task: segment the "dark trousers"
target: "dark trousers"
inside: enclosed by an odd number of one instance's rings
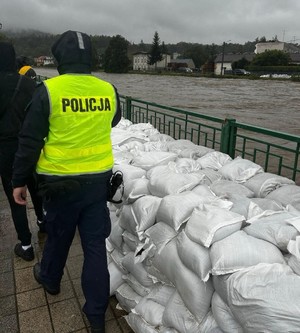
[[[107,206],[107,177],[96,183],[82,183],[80,188],[68,194],[62,194],[44,202],[45,215],[44,219],[46,223],[47,239],[45,245],[41,262],[41,279],[49,285],[55,288],[59,286],[70,247],[74,237],[77,227],[79,232],[83,249],[84,259],[81,278],[82,288],[86,301],[83,310],[92,325],[100,325],[104,324],[105,313],[108,305],[109,295],[109,275],[107,261],[105,240],[109,236],[111,229],[111,225],[108,207]]]
[[[0,169],[1,179],[4,191],[7,197],[10,207],[13,221],[18,238],[24,246],[31,244],[31,234],[28,223],[27,212],[26,206],[20,205],[15,202],[13,196],[13,190],[11,182],[12,178],[12,173],[13,163],[16,147],[17,149],[17,142],[10,142],[5,144],[1,147],[0,154]],[[27,185],[34,207],[36,215],[39,220],[43,220],[42,198],[37,196],[36,191],[36,183],[35,178],[33,175],[28,181]]]

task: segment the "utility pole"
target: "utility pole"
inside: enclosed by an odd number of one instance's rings
[[[222,53],[221,68],[221,76],[224,75],[223,70],[224,66],[223,68],[224,63],[224,59],[225,47],[226,43],[227,43],[231,41],[232,40],[229,40],[226,42],[224,40],[223,44]]]

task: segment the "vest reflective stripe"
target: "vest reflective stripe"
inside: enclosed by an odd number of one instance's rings
[[[26,66],[28,65],[21,67],[19,71],[19,74],[24,75],[26,74],[29,69],[31,69],[31,66]]]
[[[50,103],[49,133],[46,139],[44,147],[37,164],[37,173],[51,175],[70,175],[99,173],[107,171],[111,169],[113,165],[113,158],[111,140],[110,136],[111,132],[111,124],[116,111],[116,100],[115,91],[112,85],[91,75],[76,74],[64,74],[51,79],[45,80],[44,83],[47,89]]]

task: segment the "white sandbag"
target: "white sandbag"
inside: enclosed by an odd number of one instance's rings
[[[198,173],[206,175],[202,182],[203,183],[209,185],[210,185],[216,181],[223,179],[223,178],[222,174],[217,171],[216,171],[212,169],[207,168],[199,170]]]
[[[134,258],[134,254],[135,253],[131,252],[127,254],[126,254],[122,260],[122,265],[127,271],[133,275],[140,284],[144,286],[149,287],[153,286],[153,281],[148,275],[142,263],[136,263]]]
[[[163,325],[169,327],[175,328],[178,332],[183,333],[201,333],[200,328],[200,323],[196,319],[186,307],[182,299],[176,290],[171,297],[165,308],[162,319]]]
[[[126,230],[122,233],[123,242],[127,245],[130,250],[130,251],[134,252],[140,243],[140,241],[138,237],[134,234],[131,233]]]
[[[155,284],[147,296],[147,300],[148,299],[152,300],[164,306],[165,307],[169,301],[170,298],[173,294],[175,290],[176,289],[172,286],[167,285],[163,283],[159,283]]]
[[[114,127],[113,126],[112,131],[115,131],[116,127],[118,129],[122,129],[126,130],[127,129],[133,124],[130,120],[123,117],[121,117],[121,119],[118,124]]]
[[[120,227],[135,235],[137,235],[136,228],[136,224],[132,208],[132,204],[124,204],[122,208],[119,220],[119,223]]]
[[[183,264],[178,256],[177,249],[176,239],[173,239],[165,246],[159,254],[157,253],[151,259],[153,266],[163,273],[173,284],[176,288],[184,303],[189,310],[195,317],[200,324],[207,314],[210,308],[210,304],[213,291],[213,288],[210,280],[204,282],[194,273]]]
[[[152,326],[156,327],[162,325],[162,318],[164,311],[165,307],[156,302],[152,300],[150,300],[144,297],[139,303],[133,310],[132,312],[137,314],[141,316],[144,320]]]
[[[278,188],[266,196],[266,198],[276,200],[274,201],[278,202],[284,206],[286,206],[289,204],[291,205],[298,210],[300,210],[300,186],[294,185],[286,185]]]
[[[194,210],[189,220],[186,225],[185,230],[187,236],[193,241],[208,248],[215,242],[219,241],[237,231],[241,229],[242,224],[245,220],[245,217],[243,216],[228,210],[214,206],[205,204],[194,209]]]
[[[283,206],[279,203],[274,200],[265,198],[251,198],[251,202],[252,201],[259,206],[262,210],[263,211],[269,210],[272,211],[279,211],[283,210]]]
[[[163,222],[158,222],[151,227],[145,231],[145,234],[148,239],[150,244],[154,244],[155,248],[158,253],[162,250],[167,243],[177,236],[177,232],[172,227],[167,224]]]
[[[170,169],[175,172],[178,173],[192,173],[201,170],[201,166],[194,159],[190,158],[179,158],[174,162],[169,164]]]
[[[135,154],[131,164],[134,166],[139,167],[145,170],[148,170],[156,166],[161,165],[165,165],[169,163],[170,161],[174,161],[177,157],[177,154],[169,152],[154,151],[146,152],[145,152],[140,151]]]
[[[227,180],[218,180],[211,184],[210,187],[214,194],[220,197],[229,197],[233,195],[245,196],[250,198],[254,196],[253,192],[243,185],[233,181]]]
[[[113,146],[118,145],[120,146],[131,141],[136,141],[145,142],[149,140],[145,134],[136,132],[135,133],[127,130],[116,127],[112,129],[111,136],[112,144]]]
[[[114,165],[113,170],[113,172],[120,171],[123,173],[123,177],[124,185],[126,186],[129,180],[130,182],[131,180],[141,178],[146,176],[146,172],[144,169],[128,164],[120,164],[118,165]]]
[[[124,254],[121,252],[116,248],[111,252],[109,254],[110,258],[117,264],[119,268],[123,273],[123,274],[127,274],[128,273],[126,269],[123,267],[122,263],[123,257],[124,259]]]
[[[190,158],[195,160],[201,157],[206,155],[206,154],[214,151],[215,150],[204,146],[195,145],[194,147],[189,148],[185,148],[178,152],[178,156],[184,158]]]
[[[151,325],[154,326],[162,326],[162,319],[166,304],[167,304],[171,296],[174,292],[174,288],[170,286],[165,286],[162,284],[158,284],[157,286],[153,287],[149,294],[145,295],[138,304],[133,310],[133,312],[139,315]]]
[[[123,195],[124,204],[130,204],[137,200],[139,198],[146,195],[150,195],[150,193],[148,189],[148,185],[149,181],[147,178],[139,178],[131,181],[126,184],[126,187],[124,187],[124,197]]]
[[[157,284],[158,283],[163,283],[166,285],[174,287],[174,286],[170,280],[160,271],[152,265],[151,259],[147,258],[144,263],[144,267],[150,279],[151,278],[153,282],[153,283]]]
[[[212,275],[219,275],[232,273],[260,263],[286,263],[281,252],[276,246],[266,241],[255,238],[240,230],[221,240],[213,244],[210,249],[210,256],[212,264]]]
[[[162,198],[160,205],[157,211],[156,221],[163,222],[169,225],[177,231],[178,231],[182,224],[188,221],[195,207],[202,203],[203,203],[203,199],[198,195],[190,191],[186,191],[181,193],[177,194],[168,195]]]
[[[300,236],[297,236],[295,240],[290,240],[287,247],[288,250],[291,255],[288,260],[288,264],[297,275],[300,275]]]
[[[128,324],[132,329],[135,333],[158,333],[158,330],[145,321],[142,317],[137,314],[133,313],[129,313],[128,315],[124,316],[124,317]]]
[[[270,173],[264,172],[262,173],[257,174],[246,181],[244,185],[254,192],[255,196],[255,197],[259,197],[263,198],[276,189],[282,186],[287,185],[295,184],[296,183],[292,180],[282,176]]]
[[[215,151],[206,154],[198,159],[197,161],[200,165],[202,169],[209,168],[209,169],[218,170],[224,165],[229,162],[233,159],[227,154],[221,152]]]
[[[263,211],[256,203],[251,200],[254,198],[249,198],[245,196],[235,195],[236,194],[231,194],[228,196],[228,200],[233,204],[230,210],[236,213],[244,216],[246,220],[247,220],[257,215],[262,213]]]
[[[225,333],[242,333],[244,332],[242,327],[241,326],[236,320],[233,315],[229,307],[222,299],[218,294],[217,292],[214,292],[212,299],[212,305],[211,303],[212,311],[213,315],[220,329]]]
[[[111,261],[108,265],[108,269],[110,276],[110,296],[114,295],[116,291],[119,286],[124,283],[124,281],[122,277],[123,276],[123,272],[117,264],[113,261]]]
[[[209,279],[209,275],[211,270],[211,262],[208,249],[192,241],[186,234],[183,229],[182,232],[176,237],[177,243],[177,247],[178,255],[181,260],[185,266],[196,274],[201,280],[206,281]]]
[[[226,200],[224,200],[217,196],[211,191],[210,187],[206,184],[201,184],[190,190],[194,193],[198,194],[202,199],[202,203],[204,203],[212,205],[217,207],[226,209],[230,210],[233,204],[229,201],[225,199]]]
[[[225,179],[231,180],[236,182],[241,183],[245,182],[256,174],[264,172],[263,168],[259,165],[249,160],[241,158],[240,156],[236,157],[236,158],[222,166],[218,171],[223,175]]]
[[[122,279],[123,279],[123,283],[127,283],[137,294],[143,297],[150,293],[151,287],[147,287],[142,285],[131,273],[126,273],[128,274],[123,274]]]
[[[181,333],[176,330],[172,328],[164,327],[160,326],[162,327],[159,327],[159,333]]]
[[[198,176],[194,173],[190,174],[180,174],[173,171],[167,166],[158,166],[151,169],[147,174],[147,178],[149,178],[149,183],[148,187],[151,194],[158,197],[163,197],[170,194],[177,194],[191,189],[200,184],[204,177],[202,174],[202,178]]]
[[[115,295],[119,303],[120,307],[129,313],[138,304],[142,297],[135,292],[127,283],[124,283],[118,287],[115,293]]]
[[[139,198],[133,203],[131,208],[135,223],[136,224],[135,231],[138,235],[140,239],[143,238],[143,232],[147,229],[151,227],[155,222],[158,208],[161,202],[161,198],[155,197],[157,196],[148,195]]]
[[[193,192],[197,194],[202,197],[209,197],[213,198],[217,196],[211,191],[210,187],[206,184],[200,184],[193,188],[192,191]]]
[[[148,122],[149,123],[140,123],[132,124],[132,125],[128,127],[128,131],[142,133],[146,135],[147,137],[150,135],[159,133],[159,132],[152,124]]]
[[[164,143],[166,143],[170,141],[175,141],[175,139],[169,135],[160,133],[155,133],[157,134],[150,135],[149,138],[151,142],[159,142],[157,141]]]
[[[132,161],[134,157],[135,156],[131,153],[127,151],[118,151],[114,149],[113,154],[114,159],[114,163],[115,165],[124,164],[130,164]]]
[[[108,241],[112,244],[113,244],[115,248],[116,248],[120,251],[122,251],[123,238],[122,235],[124,231],[124,230],[120,225],[119,223],[115,223],[112,227],[111,232],[108,238]]]
[[[144,141],[140,141],[132,140],[131,141],[127,141],[125,144],[121,144],[123,145],[116,147],[115,145],[114,147],[115,151],[117,149],[126,153],[131,153],[133,154],[138,151],[144,151]]]
[[[240,271],[231,275],[228,280],[228,304],[234,316],[238,321],[246,333],[269,332],[275,333],[290,332],[299,333],[300,324],[300,308],[299,304],[300,294],[300,277],[292,272],[292,270],[285,264],[259,264],[259,265]]]
[[[273,244],[278,247],[281,251],[287,252],[287,246],[290,240],[296,238],[296,236],[300,234],[296,227],[291,223],[295,217],[294,214],[284,211],[273,212],[273,213],[269,215],[265,215],[263,213],[252,218],[246,221],[251,224],[243,229],[247,234],[252,236],[269,242]],[[300,221],[300,211],[298,217],[298,221]]]
[[[177,155],[183,150],[188,148],[192,148],[196,146],[192,141],[183,139],[180,139],[176,140],[167,142],[168,148],[170,152],[173,152],[177,154]]]
[[[150,141],[145,143],[144,144],[144,151],[146,152],[150,152],[154,151],[158,152],[166,152],[168,151],[168,147],[167,146],[166,141],[162,141],[158,140],[153,141],[151,138],[155,137],[154,136],[150,136],[152,137],[149,137]]]
[[[221,329],[219,327],[214,317],[213,316],[211,309],[203,320],[200,325],[200,333],[223,333]]]

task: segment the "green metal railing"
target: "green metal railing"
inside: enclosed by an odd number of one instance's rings
[[[262,166],[265,171],[288,177],[300,185],[300,163],[299,159],[300,137],[255,126],[239,123],[234,119],[224,119],[195,113],[175,108],[148,102],[121,95],[121,105],[124,118],[128,119],[134,123],[150,123],[161,133],[169,135],[176,139],[186,139],[190,140],[196,144],[208,147],[228,154],[233,158],[237,156],[248,159]]]

